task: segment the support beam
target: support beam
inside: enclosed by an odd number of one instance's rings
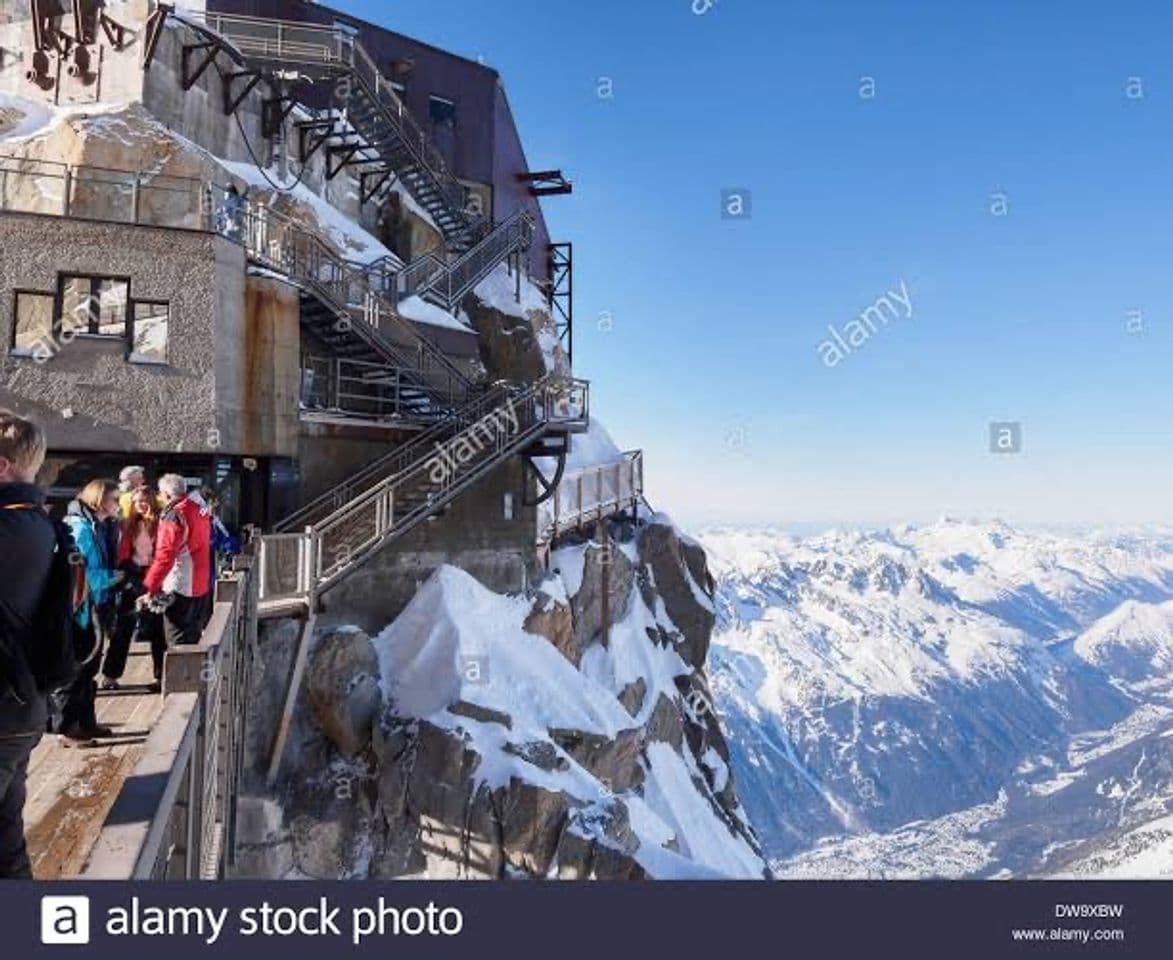
[[[309,645],[312,638],[317,616],[315,599],[311,596],[309,600],[309,609],[300,629],[297,648],[287,688],[283,709],[274,738],[267,777],[270,786],[276,780],[292,723],[293,713],[303,680],[307,662]]]
[[[49,46],[48,39],[47,20],[43,12],[43,0],[30,0],[29,5],[33,32],[34,48],[35,52],[46,50]]]
[[[183,91],[189,91],[213,63],[219,50],[218,44],[210,42],[203,42],[194,44],[185,44],[182,49],[182,68],[181,83]],[[192,58],[197,53],[201,55],[197,66],[192,71]]]
[[[574,186],[565,176],[561,170],[547,170],[526,172],[518,175],[518,181],[530,185],[529,193],[533,196],[537,197],[572,194]]]
[[[366,171],[360,175],[360,205],[364,205],[372,200],[379,192],[394,176],[393,170],[389,167],[382,170]],[[368,183],[373,182],[373,186],[368,187]]]
[[[84,45],[92,41],[88,37],[85,22],[84,0],[72,0],[71,4],[74,27],[74,38],[78,44]]]
[[[544,503],[553,497],[563,478],[565,471],[568,450],[564,449],[557,454],[558,459],[554,475],[549,481],[535,462],[533,456],[527,456],[525,462],[532,472],[537,482],[539,492],[536,498],[531,501],[527,496],[523,496],[523,506],[536,506]]]
[[[134,35],[134,31],[115,21],[104,12],[101,12],[99,22],[102,30],[111,46],[117,51],[122,51],[129,43],[128,38]]]
[[[146,24],[145,41],[143,53],[142,69],[147,72],[153,62],[160,38],[168,16],[174,8],[161,3],[158,8],[152,13]]]
[[[296,100],[289,95],[285,94],[264,100],[262,111],[262,134],[265,139],[271,139],[276,137],[296,106]]]
[[[549,249],[549,266],[550,284],[548,297],[551,310],[553,314],[558,338],[567,356],[568,362],[573,370],[573,247],[570,242],[551,243]]]
[[[332,117],[328,120],[317,120],[305,122],[298,124],[299,138],[299,159],[302,164],[307,163],[310,159],[335,133],[336,120]]]
[[[262,74],[257,71],[247,70],[243,71],[231,71],[223,75],[223,88],[224,112],[226,116],[231,116],[262,79]],[[234,94],[233,90],[234,82],[239,79],[245,79],[245,84],[238,93]]]
[[[356,154],[365,147],[361,140],[356,142],[348,142],[332,146],[327,150],[327,169],[326,176],[328,181],[332,181],[348,165],[353,161]],[[341,162],[334,163],[339,157]]]

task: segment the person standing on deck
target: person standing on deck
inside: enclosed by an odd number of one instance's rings
[[[82,667],[68,691],[63,707],[60,732],[67,746],[87,746],[93,739],[112,736],[111,728],[97,724],[96,713],[97,677],[103,653],[112,632],[117,591],[126,577],[118,569],[106,530],[110,520],[118,516],[120,509],[117,485],[112,480],[91,480],[69,506],[65,521],[72,533],[76,546],[75,560],[84,570],[86,594],[75,615],[75,654]]]
[[[118,556],[118,567],[125,575],[125,584],[118,594],[112,638],[103,663],[101,690],[118,690],[124,673],[132,641],[136,638],[150,643],[154,672],[153,693],[161,689],[162,670],[165,647],[161,615],[138,605],[138,601],[145,592],[143,580],[153,561],[159,518],[155,496],[149,487],[144,486],[135,490],[132,496],[132,514],[122,525]]]
[[[32,874],[24,836],[23,816],[29,758],[46,729],[48,720],[47,694],[70,681],[75,671],[71,626],[74,598],[74,570],[69,561],[74,548],[65,526],[51,520],[46,513],[44,492],[33,483],[45,457],[45,436],[36,424],[0,409],[0,878],[29,879]]]
[[[147,595],[154,600],[168,594],[171,599],[164,613],[164,634],[168,645],[198,644],[206,619],[205,612],[211,601],[211,550],[212,534],[211,511],[203,501],[189,496],[184,478],[175,474],[167,474],[159,480],[159,490],[169,503],[160,518],[154,558],[144,580]]]

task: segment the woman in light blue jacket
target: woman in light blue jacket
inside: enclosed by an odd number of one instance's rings
[[[94,480],[89,483],[69,506],[65,521],[73,535],[77,551],[72,562],[84,566],[85,597],[75,611],[75,656],[82,669],[68,690],[63,708],[60,731],[67,744],[77,745],[111,735],[110,728],[98,726],[95,708],[97,687],[96,680],[116,592],[125,575],[117,569],[116,557],[110,555],[110,542],[103,524],[120,514],[118,487],[112,480]]]

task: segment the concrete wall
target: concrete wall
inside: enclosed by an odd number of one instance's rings
[[[207,450],[217,424],[215,377],[211,350],[219,311],[226,309],[221,289],[226,273],[243,272],[243,254],[223,240],[203,234],[0,213],[0,346],[0,404],[37,417],[48,429],[51,447],[61,450],[131,450],[187,452]],[[76,338],[50,359],[14,358],[7,352],[13,341],[14,289],[55,292],[59,271],[131,277],[131,297],[170,301],[171,308],[167,366],[128,363],[124,342]]]
[[[522,459],[514,457],[456,500],[443,515],[419,526],[411,534],[385,548],[323,597],[324,624],[342,622],[353,623],[371,632],[383,628],[402,611],[421,584],[442,564],[451,564],[466,571],[497,592],[519,592],[533,585],[537,576],[536,537],[536,508],[522,506],[522,491],[528,480]],[[514,520],[504,519],[503,501],[506,493],[513,494]]]
[[[414,432],[391,430],[383,427],[350,425],[305,421],[300,424],[298,459],[299,484],[298,493],[301,503],[306,503],[320,496],[413,436]]]
[[[161,34],[152,68],[143,78],[141,100],[146,109],[172,130],[216,155],[227,159],[251,163],[249,144],[263,164],[268,161],[268,147],[261,137],[261,105],[267,89],[262,83],[242,103],[235,116],[225,115],[223,107],[223,85],[215,65],[209,67],[191,89],[184,91],[182,87],[182,52],[184,44],[202,42],[203,38],[196,30],[170,18]],[[221,70],[230,70],[230,61],[225,54],[217,58]]]
[[[299,305],[296,290],[275,280],[246,277],[243,250],[221,238],[200,233],[0,213],[0,345],[0,404],[34,416],[49,429],[51,448],[61,451],[132,451],[290,457],[297,455],[299,368]],[[12,356],[15,289],[54,293],[59,271],[130,278],[131,298],[170,302],[167,365],[130,363],[124,341],[80,337],[62,345],[50,359]]]
[[[215,360],[217,375],[217,419],[223,451],[293,457],[298,451],[300,368],[299,296],[297,289],[276,279],[249,277],[226,268],[220,272],[222,282],[217,290],[220,321],[215,347]],[[240,251],[225,244],[221,254]]]

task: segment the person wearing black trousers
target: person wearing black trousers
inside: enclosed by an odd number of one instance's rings
[[[122,522],[118,553],[118,568],[126,577],[116,596],[113,629],[110,644],[103,661],[101,690],[118,690],[124,673],[131,643],[136,638],[150,643],[154,672],[153,693],[161,689],[163,661],[166,648],[161,615],[143,607],[138,601],[146,592],[144,578],[153,560],[159,519],[155,495],[148,487],[140,487],[130,494],[130,516]]]
[[[72,547],[66,532],[46,515],[44,493],[33,483],[45,456],[45,437],[37,425],[0,409],[0,878],[29,879],[32,873],[24,836],[23,814],[29,758],[46,730],[48,715],[47,692],[70,678],[74,671],[70,623],[72,616],[72,572],[66,559]]]
[[[68,508],[66,522],[72,532],[76,546],[75,562],[84,568],[86,596],[75,614],[74,645],[80,672],[66,692],[59,731],[68,746],[86,746],[96,739],[112,736],[112,730],[97,723],[95,705],[98,673],[104,647],[111,631],[116,591],[126,576],[116,568],[116,558],[110,555],[104,522],[120,512],[117,485],[110,480],[93,480],[86,486]]]

